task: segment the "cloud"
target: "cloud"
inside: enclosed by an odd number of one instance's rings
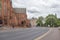
[[[58,16],[59,18],[60,16],[59,17],[60,13],[60,0],[32,0],[34,1],[30,0],[12,0],[13,7],[18,8],[23,8],[21,7],[25,8],[23,7],[27,8],[27,12],[28,18],[36,17],[43,16],[45,17],[46,16],[51,13],[54,14],[56,13]]]

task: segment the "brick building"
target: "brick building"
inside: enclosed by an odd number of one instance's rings
[[[1,6],[0,16],[1,14],[0,18],[1,16],[0,21],[1,22],[2,20],[2,24],[7,26],[11,26],[18,27],[16,26],[21,27],[29,27],[30,25],[30,21],[27,19],[26,8],[12,8],[12,1],[10,0],[1,0],[0,3],[2,7]]]

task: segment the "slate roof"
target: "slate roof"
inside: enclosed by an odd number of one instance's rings
[[[17,13],[26,13],[26,8],[13,8],[14,12]]]

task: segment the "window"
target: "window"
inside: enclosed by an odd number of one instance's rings
[[[0,22],[1,25],[3,23],[1,19]]]

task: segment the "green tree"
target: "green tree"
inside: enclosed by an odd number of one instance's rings
[[[37,26],[42,26],[43,24],[43,22],[42,22],[44,18],[42,17],[43,16],[39,17],[36,23],[37,23]]]
[[[45,24],[46,26],[50,25],[52,27],[57,25],[57,17],[55,15],[51,14],[49,14],[46,18]]]
[[[60,26],[60,19],[58,18],[57,22],[57,26]]]

